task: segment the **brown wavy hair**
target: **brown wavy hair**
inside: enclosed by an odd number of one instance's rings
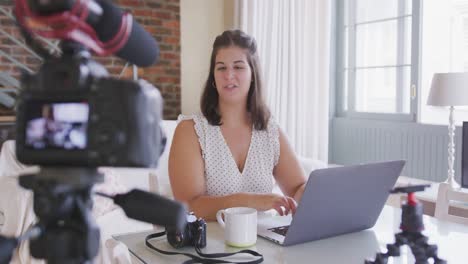
[[[201,99],[201,111],[211,125],[215,125],[219,126],[222,124],[221,120],[221,116],[219,112],[219,95],[216,88],[213,84],[215,80],[214,75],[215,62],[217,54],[220,49],[235,46],[246,50],[247,60],[252,72],[252,81],[248,91],[247,104],[247,110],[250,114],[253,125],[256,130],[266,130],[270,116],[270,112],[264,101],[262,81],[259,64],[259,57],[257,51],[257,45],[255,39],[240,30],[228,30],[217,36],[214,42],[210,62],[210,71],[204,87]]]

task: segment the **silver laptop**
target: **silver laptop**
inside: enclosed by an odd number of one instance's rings
[[[367,229],[373,226],[382,210],[390,191],[394,186],[403,168],[405,161],[400,160],[386,162],[313,170],[310,175],[303,195],[294,216],[259,218],[258,223],[258,235],[276,243],[287,246]]]

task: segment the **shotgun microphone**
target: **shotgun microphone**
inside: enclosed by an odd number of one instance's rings
[[[123,11],[108,0],[50,0],[46,1],[32,0],[15,0],[15,14],[20,25],[30,33],[34,33],[46,38],[56,38],[64,40],[72,40],[80,43],[90,49],[98,55],[103,56],[113,54],[140,67],[146,67],[155,64],[158,58],[159,47],[155,39],[139,25],[129,13]]]

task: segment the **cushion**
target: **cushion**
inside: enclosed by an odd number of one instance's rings
[[[159,159],[157,168],[114,168],[115,172],[120,175],[120,182],[124,184],[128,189],[137,188],[161,194],[168,197],[172,197],[172,192],[169,180],[168,165],[168,158],[175,128],[176,128],[177,124],[175,120],[162,120],[161,126],[164,131],[167,138],[165,148]]]
[[[0,154],[0,177],[5,176],[18,176],[18,172],[23,170],[27,168],[28,167],[21,163],[16,159],[15,146],[15,141],[13,140],[6,140],[2,146]]]
[[[298,159],[304,171],[307,178],[308,178],[310,173],[314,170],[319,169],[326,168],[328,167],[327,163],[324,162],[319,160],[316,160],[308,158],[302,156],[298,156]]]
[[[155,192],[167,197],[172,198],[173,196],[169,178],[168,166],[168,162],[170,149],[171,143],[172,145],[173,136],[177,123],[175,120],[165,120],[162,122],[162,126],[165,132],[167,138],[166,145],[165,149],[159,160],[158,165],[155,171],[150,174],[149,183],[149,187],[151,191]]]
[[[3,211],[4,215],[4,222],[2,226],[0,226],[0,234],[8,236],[18,236],[20,235],[33,224],[36,219],[32,209],[32,193],[29,191],[24,189],[19,186],[15,177],[0,177],[0,211]],[[29,257],[29,252],[28,243],[21,243],[21,244],[14,253],[12,263],[28,263],[33,264],[45,262],[33,260]],[[8,196],[8,200],[4,198]]]

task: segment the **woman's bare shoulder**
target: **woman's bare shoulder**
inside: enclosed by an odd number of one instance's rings
[[[183,120],[178,123],[176,127],[175,133],[183,134],[186,135],[190,134],[195,133],[195,129],[194,127],[195,123],[194,120],[190,119],[186,119],[188,120]]]
[[[197,136],[194,125],[196,125],[195,124],[194,120],[190,119],[186,119],[188,120],[183,120],[179,122],[175,130],[174,135],[174,139],[178,141],[182,141],[186,142],[189,141],[193,141],[197,142]]]

